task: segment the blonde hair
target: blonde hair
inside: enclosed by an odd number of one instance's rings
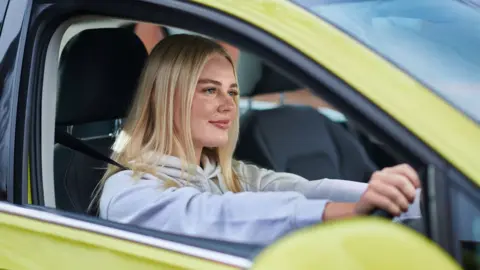
[[[212,54],[221,54],[231,63],[236,77],[236,72],[234,62],[222,46],[209,39],[195,35],[182,34],[166,37],[155,46],[146,62],[140,78],[135,98],[123,128],[119,134],[113,146],[112,159],[137,173],[150,173],[155,175],[161,158],[172,154],[174,149],[180,152],[180,158],[183,164],[195,164],[196,160],[191,131],[190,120],[193,96],[200,74]],[[234,150],[238,139],[239,121],[238,110],[229,132],[228,143],[224,146],[212,149],[204,149],[203,154],[216,161],[221,166],[221,173],[228,189],[233,192],[241,192],[241,186],[237,175],[232,166]],[[111,176],[122,169],[116,166],[109,164],[94,196],[94,202],[98,196],[105,182]],[[180,113],[180,127],[182,132],[175,131],[174,118],[175,113]],[[179,93],[181,102],[180,108],[174,108],[174,95]],[[153,153],[153,156],[145,158],[145,153]],[[238,95],[234,100],[238,107]]]

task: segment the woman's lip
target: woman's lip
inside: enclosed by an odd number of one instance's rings
[[[215,124],[228,124],[231,122],[228,120],[219,120],[217,121],[209,121],[210,123]]]
[[[230,121],[226,120],[228,121],[210,121],[208,122],[214,125],[219,128],[224,129],[228,129],[230,125]]]

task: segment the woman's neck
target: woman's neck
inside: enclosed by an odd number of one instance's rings
[[[201,166],[201,159],[203,148],[196,148],[195,151],[195,164],[199,166]],[[173,151],[172,155],[177,157],[181,159],[186,159],[186,153],[182,153],[184,152],[177,148]]]
[[[197,148],[199,149],[195,149],[195,152],[196,164],[201,167],[201,158],[203,150],[203,148]]]
[[[172,155],[178,157],[178,158],[187,160],[187,153],[185,153],[185,149],[181,146],[179,141],[177,140],[175,140],[173,147]],[[195,161],[194,161],[196,165],[201,166],[201,158],[204,146],[200,147],[194,146],[194,155]]]

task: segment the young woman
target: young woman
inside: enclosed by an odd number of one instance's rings
[[[237,140],[239,126],[238,103],[239,90],[233,61],[226,51],[216,42],[194,35],[174,35],[164,39],[152,50],[140,79],[137,94],[123,130],[115,141],[113,159],[129,169],[123,170],[114,166],[109,167],[101,184],[99,204],[100,216],[106,219],[171,232],[196,236],[248,243],[267,244],[296,229],[327,221],[369,214],[374,208],[381,208],[397,216],[402,214],[415,215],[419,213],[418,203],[408,207],[415,199],[419,181],[416,172],[407,165],[394,166],[375,173],[368,184],[339,180],[326,179],[310,181],[296,175],[271,171],[233,160],[232,156]]]

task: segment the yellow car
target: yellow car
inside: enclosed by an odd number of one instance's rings
[[[343,269],[480,269],[480,28],[480,3],[475,0],[195,0],[128,0],[123,1],[59,0],[2,0],[0,4],[0,225],[0,269]],[[297,231],[268,246],[260,246],[189,237],[106,221],[85,212],[91,193],[105,166],[106,156],[132,95],[136,77],[148,52],[139,49],[133,32],[123,26],[136,22],[147,22],[165,26],[172,31],[190,31],[233,44],[241,49],[239,75],[241,89],[253,88],[252,78],[263,79],[260,62],[278,69],[280,74],[317,94],[336,109],[318,109],[331,125],[342,126],[378,168],[392,163],[409,162],[420,172],[422,179],[422,213],[421,226],[375,217],[365,217],[322,224]],[[322,138],[307,139],[310,121],[296,117],[294,123],[307,128],[291,139],[301,147],[313,148]],[[260,109],[244,98],[242,108],[250,112],[284,110],[282,106],[272,110],[269,103]],[[249,145],[245,129],[240,138],[241,149],[258,146]],[[290,130],[283,117],[268,123]],[[253,153],[237,152],[237,156],[255,159],[263,149]],[[269,161],[261,165],[275,168],[277,159],[264,159]],[[302,162],[296,167],[282,170],[302,172]],[[287,106],[285,110],[299,111],[306,108]],[[348,151],[343,155],[349,158],[356,154]],[[288,132],[278,131],[277,136],[287,136]]]

